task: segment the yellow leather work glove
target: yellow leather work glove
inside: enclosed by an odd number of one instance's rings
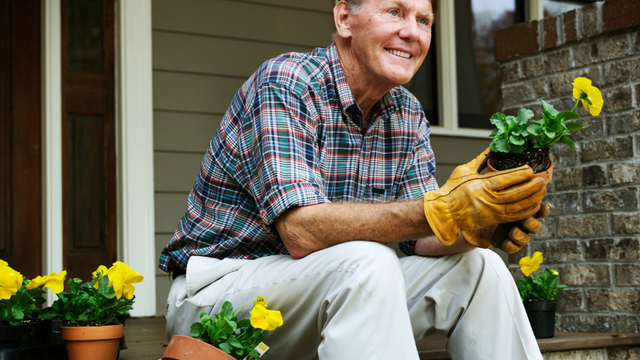
[[[542,230],[543,226],[539,219],[546,217],[550,212],[553,204],[542,202],[539,211],[532,217],[526,219],[521,222],[515,222],[489,226],[471,231],[463,231],[462,233],[465,238],[470,244],[483,248],[488,248],[493,246],[511,254],[516,252],[529,243],[531,239],[530,234],[536,234]]]
[[[486,163],[489,148],[472,161],[456,168],[447,182],[439,189],[424,194],[424,211],[427,220],[438,239],[445,245],[449,245],[455,242],[458,233],[464,230],[469,231],[495,224],[519,221],[532,216],[539,211],[539,203],[546,194],[546,188],[542,179],[538,178],[532,178],[533,172],[531,168],[526,166],[508,170],[482,174],[478,173]]]

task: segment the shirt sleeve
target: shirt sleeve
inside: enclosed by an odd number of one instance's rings
[[[280,214],[290,207],[311,205],[330,202],[325,195],[322,173],[320,169],[319,158],[320,154],[317,144],[316,131],[318,116],[311,102],[304,99],[304,92],[295,91],[276,83],[265,83],[259,88],[251,110],[252,124],[250,144],[247,149],[253,165],[249,178],[249,191],[256,201],[264,226],[270,226]]]
[[[430,133],[429,124],[422,114],[421,123],[413,149],[413,153],[408,167],[405,172],[400,185],[399,196],[399,200],[421,199],[424,193],[438,189],[438,185],[435,178],[435,173],[436,169],[435,158],[430,143]],[[415,240],[399,243],[400,250],[407,255],[415,255]]]

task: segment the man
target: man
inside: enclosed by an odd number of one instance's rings
[[[477,247],[501,246],[517,248],[529,242],[528,232],[539,231],[540,224],[534,217],[547,190],[528,167],[491,174],[482,174],[486,152],[467,164],[457,168],[442,189],[435,182],[435,163],[429,140],[429,125],[417,100],[400,85],[407,83],[421,65],[429,49],[434,13],[431,0],[341,0],[334,8],[335,44],[308,54],[289,53],[264,63],[238,91],[211,143],[175,236],[162,252],[159,266],[175,278],[168,297],[167,334],[187,334],[201,311],[216,314],[225,300],[237,305],[264,295],[272,309],[281,310],[285,324],[271,333],[268,342],[273,359],[418,359],[415,342],[434,330],[449,337],[448,350],[453,359],[542,359],[512,278],[497,254]],[[514,227],[507,239],[492,239],[498,224],[527,219],[524,231]],[[408,256],[399,260],[386,244],[397,243]]]

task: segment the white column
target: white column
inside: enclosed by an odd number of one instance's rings
[[[454,1],[440,1],[436,23],[438,36],[437,43],[437,51],[439,55],[437,63],[438,67],[439,111],[439,124],[445,129],[449,131],[455,131],[458,127],[458,110],[457,87],[457,80],[455,34],[455,12]]]
[[[530,21],[541,20],[544,18],[544,11],[543,0],[526,0],[526,8],[525,15],[526,21]]]
[[[145,277],[143,282],[136,285],[136,301],[131,316],[156,316],[156,298],[155,271],[157,260],[155,256],[154,220],[153,117],[152,88],[152,49],[151,0],[118,0],[117,5],[116,47],[117,95],[117,119],[118,199],[119,258]]]
[[[41,77],[42,99],[42,125],[41,129],[42,147],[42,259],[43,274],[63,271],[63,222],[62,213],[63,209],[62,200],[62,138],[61,130],[62,126],[61,93],[61,31],[60,0],[41,0],[42,36],[42,73]],[[48,289],[47,304],[51,305],[57,297]]]

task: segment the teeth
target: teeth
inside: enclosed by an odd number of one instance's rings
[[[400,51],[396,50],[389,49],[385,49],[385,50],[394,55],[409,59],[411,56],[411,55],[405,52]]]

